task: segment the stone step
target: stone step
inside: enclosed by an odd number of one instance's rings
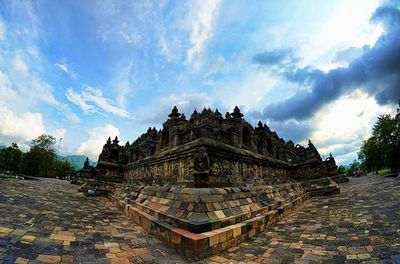
[[[310,197],[299,184],[285,184],[287,185],[274,186],[231,188],[224,188],[192,189],[184,188],[171,190],[163,187],[140,188],[128,189],[117,189],[109,195],[111,201],[136,223],[141,226],[147,231],[173,247],[182,254],[193,260],[198,260],[223,251],[261,232],[269,225],[274,223],[300,205]],[[216,193],[229,200],[217,200],[210,202],[216,197],[208,198]],[[191,202],[179,201],[179,193],[194,197],[186,197]],[[203,211],[195,211],[200,206]],[[194,200],[197,195],[202,199]]]

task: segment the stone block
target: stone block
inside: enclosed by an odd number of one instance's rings
[[[241,227],[242,226],[238,225],[234,227],[233,228],[233,236],[234,238],[240,236],[241,234]]]
[[[170,238],[170,242],[175,245],[180,245],[181,243],[181,235],[177,233],[173,230],[171,230]]]

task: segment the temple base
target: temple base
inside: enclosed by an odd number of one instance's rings
[[[338,194],[340,193],[340,189],[337,183],[334,181],[329,177],[325,177],[325,178],[314,179],[312,180],[302,181],[301,184],[304,189],[309,195],[310,197],[321,196],[327,196],[331,195]]]
[[[276,222],[307,200],[309,197],[300,184],[283,184],[285,185],[230,188],[187,188],[150,186],[128,187],[117,189],[109,195],[114,204],[136,223],[145,230],[171,246],[191,260],[199,260],[230,248],[261,232],[268,226]]]

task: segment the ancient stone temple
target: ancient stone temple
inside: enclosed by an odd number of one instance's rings
[[[306,200],[323,178],[330,194],[339,189],[326,177],[336,175],[337,167],[332,156],[323,161],[311,141],[304,147],[282,139],[265,124],[259,123],[255,128],[244,119],[238,107],[223,116],[218,110],[203,109],[200,113],[195,110],[188,120],[175,106],[160,130],[150,128],[131,144],[120,145],[118,139],[108,139],[99,157],[96,172],[104,177],[122,182],[110,192],[110,197],[121,210],[147,231],[164,241],[189,258],[197,260],[220,252],[239,243],[261,231]],[[307,186],[311,191],[307,193],[298,181],[311,181]]]
[[[152,184],[164,186],[207,187],[252,186],[281,183],[285,183],[295,180],[302,180],[334,175],[337,168],[333,156],[323,161],[317,150],[310,140],[307,147],[296,145],[291,141],[286,142],[264,124],[260,122],[255,128],[245,120],[237,106],[232,113],[226,113],[225,117],[217,110],[204,109],[200,114],[195,110],[188,120],[175,106],[159,132],[154,128],[150,128],[135,141],[131,144],[119,145],[118,138],[108,140],[104,146],[98,161],[98,167],[104,169],[106,174],[112,177],[118,177],[135,183]]]

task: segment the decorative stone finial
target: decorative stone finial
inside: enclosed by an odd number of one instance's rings
[[[226,112],[225,117],[226,119],[231,118],[230,113],[228,112]]]
[[[175,106],[174,106],[171,113],[167,116],[170,118],[174,118],[175,117],[177,118],[181,115],[178,111],[177,107]]]
[[[111,137],[108,137],[108,139],[106,143],[108,145],[112,144],[111,143]]]
[[[89,158],[87,157],[84,163],[83,169],[84,168],[89,168],[89,164],[90,166],[89,162]]]
[[[232,117],[235,118],[239,118],[243,117],[243,114],[241,114],[240,110],[237,105],[236,107],[235,105],[235,107],[232,113],[231,114]]]
[[[117,135],[113,141],[113,144],[117,145],[119,142]]]

